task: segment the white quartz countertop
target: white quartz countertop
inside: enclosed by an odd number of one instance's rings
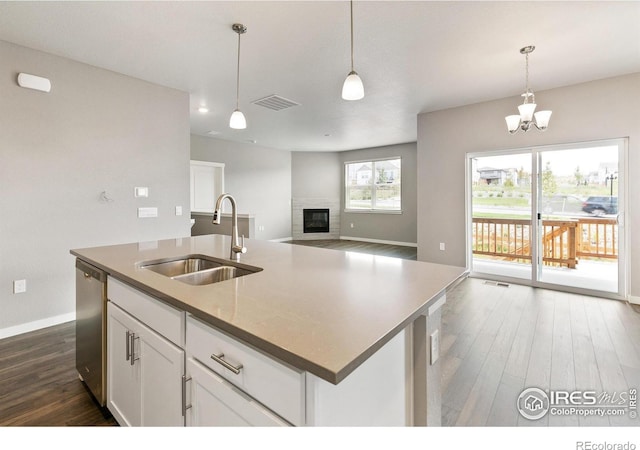
[[[104,270],[112,276],[201,319],[237,338],[301,370],[307,371],[334,384],[338,383],[422,313],[450,285],[465,273],[464,268],[366,254],[255,240],[246,240],[247,253],[241,256],[241,263],[262,268],[260,272],[222,282],[201,286],[192,286],[140,267],[141,262],[192,255],[203,255],[225,259],[229,257],[230,237],[221,235],[207,235],[164,240],[71,250],[71,254]]]

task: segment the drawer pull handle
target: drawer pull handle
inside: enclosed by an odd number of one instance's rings
[[[126,330],[126,361],[129,361],[131,357],[131,332],[128,330]]]
[[[185,375],[183,375],[182,378],[182,416],[185,417],[186,415],[187,410],[191,408],[192,406],[191,404],[187,405],[187,399],[186,401],[187,394],[186,383],[192,380],[192,378]]]
[[[223,359],[224,355],[222,352],[221,354],[217,355],[213,354],[211,355],[211,359],[212,359],[223,366],[231,371],[235,374],[239,374],[244,365],[240,364],[238,366],[234,366],[228,362]]]

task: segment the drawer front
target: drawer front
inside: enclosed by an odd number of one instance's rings
[[[245,345],[195,318],[188,316],[186,345],[187,353],[266,406],[294,425],[304,425],[304,386],[304,373],[291,368]]]
[[[111,277],[108,277],[107,292],[108,299],[157,332],[180,347],[184,347],[184,339],[185,313],[159,300],[149,296],[134,288]]]
[[[221,377],[198,362],[190,358],[187,361],[187,373],[190,380],[191,392],[191,407],[187,409],[186,417],[188,426],[218,426],[222,427],[239,426],[291,426],[287,422]]]

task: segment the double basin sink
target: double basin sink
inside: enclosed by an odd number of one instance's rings
[[[258,272],[264,269],[239,263],[234,261],[222,259],[201,255],[188,255],[183,257],[177,258],[148,261],[139,264],[139,268],[149,270],[181,282],[192,285],[206,285],[228,280]]]

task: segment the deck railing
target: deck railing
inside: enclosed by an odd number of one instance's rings
[[[597,218],[579,218],[562,220],[542,220],[542,255],[544,264],[576,268],[579,259],[595,259],[599,258],[616,259],[618,255],[617,221],[613,219]],[[506,260],[523,262],[531,260],[531,221],[524,219],[473,218],[472,230],[473,238],[472,248],[474,254],[483,255]]]

